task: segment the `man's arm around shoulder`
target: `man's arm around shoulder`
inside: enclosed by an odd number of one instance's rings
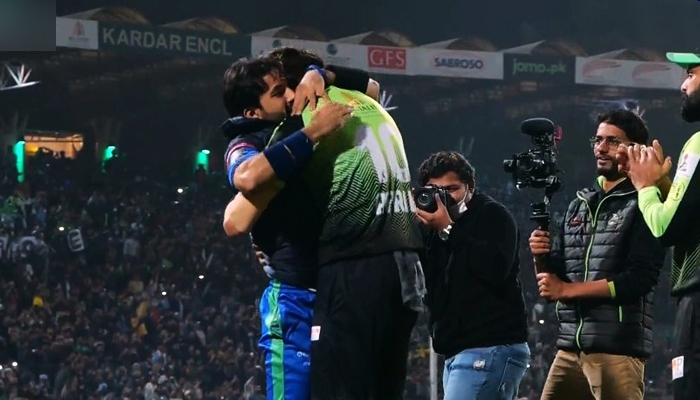
[[[336,131],[344,125],[352,115],[352,106],[335,103],[330,103],[317,110],[307,126],[276,143],[266,148],[260,153],[248,159],[239,165],[233,177],[234,186],[245,195],[249,195],[271,182],[278,180],[283,182],[301,173],[310,160],[313,153],[315,143],[324,137]]]

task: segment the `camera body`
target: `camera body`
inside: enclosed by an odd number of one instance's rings
[[[557,171],[556,160],[556,156],[551,149],[532,149],[522,153],[515,154],[512,159],[504,160],[503,166],[505,171],[512,174],[514,180],[518,188],[526,187],[539,188],[544,188],[552,183],[552,178],[556,176]]]
[[[503,161],[503,167],[506,172],[511,174],[518,188],[528,187],[552,189],[556,191],[559,185],[557,176],[560,171],[557,166],[557,158],[555,142],[561,138],[553,122],[545,118],[533,118],[525,121],[521,124],[521,132],[529,136],[535,148],[516,154],[511,158]]]
[[[413,194],[415,202],[417,208],[430,213],[433,213],[437,211],[438,207],[436,196],[439,197],[443,204],[448,207],[454,204],[455,202],[446,190],[434,185],[427,185],[413,190]]]

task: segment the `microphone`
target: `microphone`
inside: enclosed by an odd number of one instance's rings
[[[521,123],[521,129],[520,127],[522,133],[531,136],[538,136],[543,133],[554,134],[555,128],[554,123],[550,120],[546,118],[532,118],[526,120]]]

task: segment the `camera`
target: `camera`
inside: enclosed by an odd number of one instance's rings
[[[416,189],[413,192],[415,203],[417,208],[430,213],[437,212],[438,206],[436,196],[438,196],[442,202],[447,208],[455,202],[446,190],[434,185],[427,185],[427,186]]]
[[[549,223],[549,214],[548,207],[554,193],[560,189],[561,183],[558,177],[559,171],[557,164],[557,157],[556,142],[561,140],[562,134],[561,129],[550,120],[545,118],[532,118],[521,122],[521,132],[531,137],[531,141],[535,147],[524,152],[516,154],[511,158],[503,161],[504,172],[510,173],[518,189],[526,187],[546,189],[543,203],[530,204],[532,209],[531,219],[537,223],[540,228],[547,230]]]
[[[534,118],[522,121],[521,132],[531,137],[531,140],[535,147],[524,152],[516,154],[511,158],[503,161],[503,167],[506,172],[511,174],[518,188],[528,187],[537,188],[550,188],[557,186],[554,191],[558,190],[558,172],[555,142],[561,138],[561,134],[552,121],[545,118]]]
[[[548,208],[554,193],[560,189],[561,181],[557,178],[560,171],[557,166],[556,142],[562,138],[561,129],[555,126],[551,120],[544,118],[533,118],[521,122],[521,132],[531,137],[531,140],[535,147],[524,152],[513,155],[512,159],[503,160],[504,171],[512,175],[518,189],[525,187],[538,188],[545,188],[545,193],[543,202],[531,204],[531,214],[530,219],[536,223],[539,229],[548,231],[550,222],[550,214]],[[537,272],[547,271],[548,255],[544,257]]]

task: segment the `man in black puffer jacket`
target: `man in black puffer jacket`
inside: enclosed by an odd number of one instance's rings
[[[619,170],[615,157],[617,147],[631,143],[647,143],[649,134],[644,121],[635,113],[625,110],[616,110],[599,117],[597,134],[591,140],[599,176],[595,187],[577,192],[563,219],[561,229],[551,245],[551,257],[548,264],[544,265],[542,256],[550,252],[549,232],[535,230],[529,239],[537,270],[547,269],[537,275],[540,295],[556,304],[556,311],[560,326],[557,344],[559,350],[552,364],[542,395],[542,400],[611,399],[642,400],[644,392],[644,365],[652,350],[653,289],[657,283],[664,258],[664,250],[645,224],[637,203],[637,194],[633,185]]]

